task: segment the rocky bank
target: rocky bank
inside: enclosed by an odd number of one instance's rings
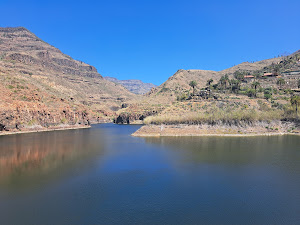
[[[146,125],[142,127],[134,133],[133,132],[132,136],[144,137],[151,136],[161,137],[159,136],[251,136],[272,135],[295,134],[300,135],[300,125],[292,122],[272,121],[274,122],[256,122],[255,124],[240,126],[221,124],[211,125],[207,124],[195,125],[187,125],[183,124],[173,125]]]

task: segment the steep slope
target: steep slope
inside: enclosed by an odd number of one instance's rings
[[[151,83],[145,83],[140,80],[133,79],[125,80],[119,80],[113,77],[112,77],[107,76],[103,78],[112,82],[120,84],[126,88],[126,89],[135,94],[139,94],[140,95],[144,94],[148,92],[153,88],[157,86]]]
[[[165,82],[161,85],[156,88],[152,89],[147,95],[151,97],[161,98],[162,96],[162,100],[164,99],[168,101],[172,99],[174,99],[184,91],[190,89],[189,82],[193,80],[197,81],[199,87],[200,86],[204,86],[206,83],[207,79],[211,78],[215,80],[220,78],[218,77],[222,76],[218,74],[219,73],[214,71],[196,70],[181,70],[183,69],[179,70]]]
[[[80,121],[84,122],[92,118],[100,118],[104,116],[114,115],[114,113],[121,105],[123,101],[131,99],[136,96],[127,90],[122,86],[104,79],[93,66],[87,64],[73,59],[66,55],[56,48],[46,43],[25,28],[21,27],[16,28],[0,28],[0,124],[10,128],[15,127],[26,126],[29,124],[36,124],[46,126],[59,124],[61,122],[74,124]]]
[[[197,70],[179,70],[165,82],[159,86],[153,89],[147,94],[148,96],[167,101],[176,99],[176,97],[182,95],[187,90],[192,91],[192,89],[189,85],[189,82],[193,80],[197,82],[197,87],[202,88],[206,86],[207,80],[212,79],[216,83],[223,75],[227,74],[232,78],[234,71],[249,71],[249,73],[260,70],[272,64],[278,63],[282,60],[282,56],[277,58],[269,59],[256,62],[253,63],[245,62],[230,68],[221,71]]]

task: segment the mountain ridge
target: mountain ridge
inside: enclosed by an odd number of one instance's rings
[[[145,89],[149,90],[152,84],[144,83],[139,80],[128,80],[120,81],[115,78],[102,77],[94,66],[74,59],[53,46],[43,41],[27,29],[22,27],[15,28],[0,28],[0,130],[4,127],[11,129],[16,129],[40,126],[44,127],[55,126],[62,124],[87,124],[109,118],[118,118],[122,113],[122,122],[129,117],[141,120],[150,115],[154,115],[167,108],[177,99],[183,95],[189,96],[193,89],[189,86],[190,81],[196,81],[198,84],[197,88],[204,88],[208,79],[214,79],[213,85],[217,83],[221,77],[227,74],[231,80],[234,76],[234,72],[239,71],[249,73],[261,73],[268,72],[278,69],[284,72],[300,69],[300,63],[297,52],[289,56],[269,59],[251,63],[245,62],[230,68],[221,71],[203,70],[186,70],[180,69],[163,83],[156,87],[151,87],[150,91],[143,95],[137,95],[131,92],[146,93]],[[299,76],[292,74],[293,78]],[[276,84],[274,78],[272,82]]]
[[[135,94],[143,95],[150,91],[153,88],[157,86],[151,83],[146,83],[138,79],[118,80],[120,79],[108,76],[105,76],[104,79],[111,81],[115,83],[118,83],[124,86],[126,89]]]
[[[75,60],[71,57],[63,53],[58,49],[51,45],[43,41],[34,34],[25,28],[21,27],[13,28],[0,28],[0,124],[10,129],[40,125],[44,127],[61,124],[88,124],[88,121],[98,120],[108,116],[114,116],[117,109],[121,108],[122,103],[127,100],[136,98],[134,94],[130,92],[122,86],[104,79],[98,72],[96,68],[81,61]]]

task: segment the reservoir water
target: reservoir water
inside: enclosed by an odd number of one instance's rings
[[[59,224],[139,224],[231,224],[300,224],[300,136],[244,137],[184,137],[138,138],[129,135],[141,127],[136,125],[124,125],[100,124],[88,129],[71,130],[0,136],[0,224],[6,225]]]

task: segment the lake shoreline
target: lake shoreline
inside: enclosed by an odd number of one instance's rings
[[[45,127],[31,128],[21,130],[5,131],[0,131],[0,136],[11,135],[17,134],[34,133],[43,132],[58,131],[67,130],[82,129],[86,129],[92,127],[88,125],[66,125],[64,126],[58,126],[46,128]]]
[[[237,126],[215,125],[188,125],[180,124],[178,125],[146,125],[142,127],[138,130],[132,134],[132,136],[139,137],[160,137],[173,136],[177,137],[184,136],[212,136],[227,137],[262,136],[289,135],[300,135],[299,126],[297,129],[293,129],[292,132],[287,130],[287,126],[278,125],[278,128],[273,128],[258,126],[253,126],[243,127]]]

